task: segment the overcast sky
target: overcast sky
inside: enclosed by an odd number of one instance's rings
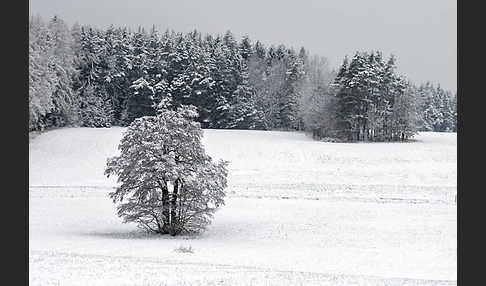
[[[238,38],[247,33],[252,41],[260,40],[264,44],[283,44],[299,49],[302,45],[312,54],[318,54],[327,57],[333,67],[339,67],[345,55],[352,56],[357,50],[381,50],[387,58],[391,53],[397,57],[398,71],[407,76],[416,83],[430,81],[452,91],[456,91],[457,79],[457,6],[455,0],[365,0],[293,0],[289,1],[277,0],[133,0],[29,0],[29,15],[42,15],[45,19],[56,14],[69,23],[91,24],[103,28],[109,25],[134,27],[143,26],[148,28],[154,25],[160,30],[171,29],[177,32],[187,32],[196,28],[203,33],[218,34],[230,29]]]

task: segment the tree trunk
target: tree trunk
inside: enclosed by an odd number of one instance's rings
[[[168,233],[169,221],[169,194],[167,184],[165,181],[162,183],[158,183],[161,185],[162,195],[162,210],[163,220],[163,224],[161,232],[164,233]]]
[[[369,130],[368,125],[366,122],[364,125],[364,134],[365,132],[364,137],[365,135],[364,141],[368,141],[369,139]]]
[[[170,233],[173,237],[174,236],[178,233],[178,225],[177,206],[177,202],[179,186],[179,179],[176,179],[174,183],[172,196],[170,204],[170,219],[171,217],[170,224]]]

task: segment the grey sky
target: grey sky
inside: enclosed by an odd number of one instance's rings
[[[247,33],[253,41],[259,40],[265,44],[283,44],[299,49],[302,45],[311,53],[327,57],[333,67],[338,67],[346,54],[352,56],[356,50],[381,50],[387,58],[392,52],[397,58],[398,71],[417,83],[428,81],[440,83],[442,87],[455,91],[457,83],[457,6],[455,0],[369,0],[365,1],[359,0],[302,0],[298,1],[268,0],[171,0],[81,0],[77,1],[57,0],[29,0],[29,11],[31,15],[38,14],[46,18],[57,14],[69,24],[76,22],[104,27],[111,25],[136,27],[140,25],[148,28],[154,25],[160,30],[171,29],[180,32],[187,32],[195,28],[203,33],[216,34],[231,30],[238,38]]]

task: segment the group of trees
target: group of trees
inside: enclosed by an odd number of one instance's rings
[[[377,51],[357,52],[350,61],[347,56],[330,85],[328,81],[321,85],[320,92],[315,95],[305,90],[303,98],[311,103],[302,105],[308,109],[303,118],[307,129],[317,138],[328,137],[338,138],[350,141],[391,141],[408,139],[419,131],[457,131],[457,95],[428,83],[423,84],[418,87],[404,77],[396,72],[395,58],[393,54],[388,60],[384,59],[382,53]]]
[[[416,124],[418,117],[415,96],[412,84],[404,78],[395,72],[395,58],[392,56],[386,61],[380,52],[357,52],[350,61],[346,57],[333,83],[336,89],[336,130],[340,136],[350,140],[379,141],[403,140],[414,135],[417,131]]]
[[[450,132],[457,132],[457,94],[452,94],[450,91],[442,89],[439,85],[435,87],[434,85],[429,82],[425,83],[416,88],[417,99],[419,103],[418,109],[421,114],[418,124],[419,131]]]
[[[79,122],[78,114],[79,102],[77,94],[73,89],[73,82],[76,72],[72,43],[73,43],[70,29],[60,18],[54,17],[50,22],[44,22],[40,17],[32,17],[29,23],[29,131],[34,130],[38,130],[52,126],[62,126],[72,124]]]
[[[38,17],[31,17],[29,25],[29,85],[30,131],[73,124],[90,127],[127,126],[137,118],[155,115],[158,107],[174,110],[183,105],[195,105],[198,115],[195,119],[205,128],[263,129],[270,130],[306,130],[316,138],[333,137],[348,140],[394,140],[411,137],[416,131],[456,131],[456,96],[428,83],[418,87],[395,72],[395,58],[385,60],[380,52],[357,52],[351,60],[346,58],[338,72],[330,68],[325,58],[309,55],[303,47],[298,51],[283,45],[264,46],[260,41],[253,42],[246,36],[237,41],[230,31],[222,35],[203,35],[197,31],[186,33],[165,32],[160,33],[153,29],[148,32],[141,28],[136,31],[120,27],[97,28],[87,25],[74,25],[70,28],[57,16],[47,22]]]

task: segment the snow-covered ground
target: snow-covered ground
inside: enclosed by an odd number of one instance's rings
[[[72,128],[49,131],[31,140],[29,147],[29,219],[30,281],[34,285],[456,285],[457,233],[456,206],[454,202],[456,191],[456,133],[422,133],[412,143],[326,143],[314,141],[301,133],[225,130],[205,130],[204,144],[208,153],[215,159],[230,160],[227,204],[217,212],[212,225],[203,235],[195,237],[170,237],[145,234],[132,225],[122,224],[115,212],[115,206],[106,195],[117,184],[114,178],[107,179],[103,174],[107,157],[117,154],[116,147],[125,128],[106,129]],[[193,253],[176,252],[181,247],[192,246]]]

